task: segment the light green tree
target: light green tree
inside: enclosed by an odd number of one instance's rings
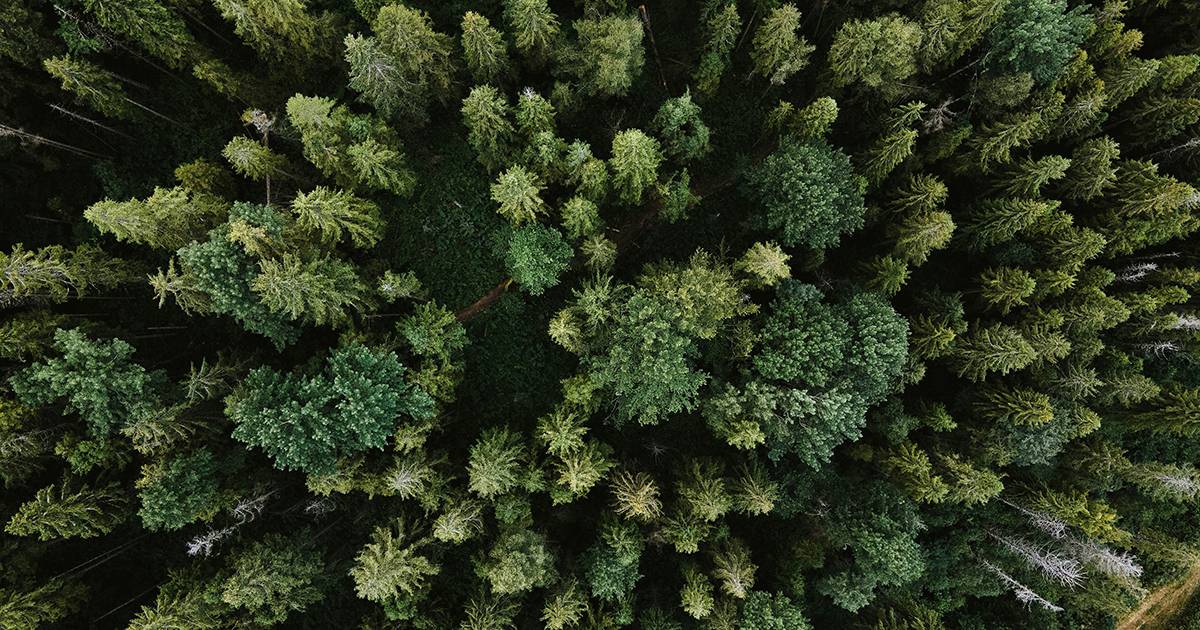
[[[493,27],[487,18],[473,11],[468,11],[463,16],[461,24],[461,44],[467,68],[477,83],[492,83],[508,75],[511,70],[508,55],[508,46],[501,32]]]
[[[807,66],[809,56],[815,49],[798,32],[800,25],[801,13],[793,3],[785,3],[774,8],[759,25],[754,35],[752,56],[755,66],[754,72],[766,79],[773,85],[782,85],[793,75]]]

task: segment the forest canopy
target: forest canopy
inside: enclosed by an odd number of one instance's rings
[[[387,628],[421,630],[1107,629],[1200,564],[1200,15],[1191,0],[661,0],[11,0],[0,4],[0,558],[0,628]]]

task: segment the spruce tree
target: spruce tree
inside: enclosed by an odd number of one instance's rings
[[[345,59],[350,68],[350,87],[360,93],[362,99],[369,103],[385,117],[406,119],[423,122],[431,100],[444,98],[444,93],[448,91],[454,69],[451,57],[452,43],[449,37],[434,30],[432,21],[424,12],[399,4],[390,4],[381,8],[371,22],[373,36],[348,35],[345,40]]]
[[[467,68],[477,83],[493,83],[510,73],[510,61],[508,57],[507,44],[501,32],[493,27],[487,18],[473,11],[468,11],[463,16],[461,24],[461,44]]]
[[[808,63],[808,57],[814,49],[797,31],[800,26],[800,12],[792,3],[785,3],[773,9],[759,25],[754,35],[752,56],[755,66],[755,73],[766,79],[773,85],[783,85],[790,76],[803,69]]]

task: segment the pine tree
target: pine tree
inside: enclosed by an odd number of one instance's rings
[[[605,225],[599,214],[599,210],[596,204],[581,196],[574,196],[567,200],[561,208],[561,219],[568,236],[572,239],[578,239],[599,234]]]
[[[909,278],[909,266],[907,262],[901,259],[890,256],[881,256],[866,261],[861,265],[867,278],[864,282],[865,287],[888,296],[895,296],[907,282]]]
[[[837,118],[839,109],[836,101],[829,97],[820,97],[808,105],[791,115],[787,124],[792,133],[802,139],[815,139],[822,138],[828,134],[830,128]]]
[[[1160,97],[1148,102],[1133,110],[1129,132],[1137,145],[1150,145],[1169,141],[1196,123],[1200,118],[1200,99],[1192,98]]]
[[[490,21],[485,17],[473,11],[468,11],[463,16],[461,24],[461,45],[468,70],[477,83],[491,83],[507,76],[511,71],[507,45],[500,31],[492,27]]]
[[[838,30],[831,45],[829,56],[836,84],[843,85],[859,82],[890,95],[895,95],[904,91],[902,82],[917,72],[917,54],[923,40],[924,34],[919,24],[897,15],[888,15],[874,19],[846,21]]]
[[[527,222],[536,221],[539,215],[549,214],[549,208],[540,195],[544,188],[539,177],[520,166],[513,166],[499,175],[495,183],[491,187],[491,199],[500,205],[496,211],[517,226]]]
[[[576,579],[564,580],[564,585],[559,587],[552,596],[547,596],[546,602],[542,610],[541,619],[548,630],[563,630],[574,626],[582,620],[587,610],[586,596],[579,588]]]
[[[897,167],[901,164],[911,155],[918,135],[915,130],[903,129],[885,135],[876,140],[863,154],[860,160],[863,173],[870,183],[877,184],[881,182]]]
[[[222,150],[222,154],[236,173],[255,181],[269,181],[272,176],[279,176],[286,175],[289,167],[285,156],[275,152],[258,141],[242,136],[234,136]]]
[[[663,158],[659,142],[638,129],[629,129],[618,133],[613,139],[611,165],[613,176],[613,186],[623,202],[631,205],[640,203],[646,190],[650,189],[658,178],[658,170]]]
[[[643,30],[638,17],[623,17],[609,15],[595,19],[576,19],[572,24],[577,34],[578,48],[565,64],[576,77],[583,95],[620,96],[626,95],[641,71],[644,61],[644,51],[642,46]]]
[[[711,575],[718,583],[723,593],[738,599],[745,599],[750,593],[756,581],[757,566],[752,562],[749,550],[742,542],[736,539],[732,539],[713,554],[713,568]]]
[[[1019,232],[1028,228],[1057,208],[1060,203],[1056,201],[1016,198],[990,198],[982,201],[969,213],[963,227],[963,234],[972,249],[981,250],[1013,239]]]
[[[1039,110],[1028,113],[1017,113],[1008,115],[990,124],[983,125],[979,132],[972,137],[968,143],[974,152],[976,161],[981,169],[987,171],[995,164],[1005,164],[1011,161],[1011,153],[1013,149],[1030,144],[1045,128],[1045,119]]]
[[[548,5],[547,0],[504,0],[504,17],[514,38],[516,46],[532,65],[540,65],[548,56],[559,35],[559,21]]]
[[[773,9],[759,25],[754,35],[752,56],[755,66],[755,73],[765,78],[773,85],[783,85],[789,78],[808,64],[808,57],[816,49],[797,33],[800,26],[801,13],[792,3],[785,3]]]
[[[340,185],[348,187],[363,187],[390,191],[402,197],[410,194],[415,184],[415,176],[408,167],[395,135],[381,120],[371,116],[351,114],[345,106],[328,99],[296,95],[287,100],[288,119],[300,132],[305,157],[323,173],[336,179]]]
[[[144,467],[137,484],[141,506],[138,513],[145,527],[153,531],[178,529],[196,520],[211,518],[221,507],[213,453],[204,447],[191,453]]]
[[[268,626],[282,623],[294,613],[302,613],[325,597],[316,583],[327,568],[319,552],[300,540],[286,538],[278,534],[268,534],[262,540],[251,544],[235,556],[230,565],[230,575],[221,583],[220,601],[236,609],[243,609],[254,624]]]
[[[790,277],[791,273],[788,263],[791,257],[787,254],[776,244],[772,242],[763,243],[758,241],[752,245],[735,264],[736,268],[749,276],[753,285],[759,287],[771,287]]]
[[[401,520],[389,527],[377,527],[372,535],[372,542],[364,547],[355,558],[355,565],[349,571],[355,583],[357,595],[361,598],[380,603],[392,601],[399,597],[412,598],[418,597],[427,587],[427,578],[438,574],[441,570],[427,558],[419,554],[426,541],[413,539]]]
[[[662,142],[663,152],[669,156],[682,162],[688,162],[701,158],[710,150],[709,141],[710,131],[701,118],[701,108],[692,101],[690,90],[682,96],[665,100],[660,107],[652,124]]]
[[[643,472],[633,473],[624,471],[615,475],[610,482],[612,489],[615,511],[624,517],[642,521],[652,521],[662,516],[662,505],[657,484],[651,476]]]
[[[1067,11],[1066,0],[1017,0],[1008,5],[995,28],[989,33],[990,51],[989,64],[998,69],[1014,73],[1029,72],[1039,84],[1049,83],[1057,77],[1090,30],[1091,20],[1080,6]]]
[[[853,173],[848,156],[822,141],[801,142],[785,137],[780,147],[747,173],[745,178],[748,191],[764,210],[757,220],[767,228],[777,233],[784,245],[805,245],[811,247],[828,247],[837,244],[842,233],[862,227],[865,209],[863,203],[864,181]]]
[[[81,245],[72,251],[57,245],[46,246],[35,251],[26,250],[18,242],[7,255],[0,251],[0,307],[6,307],[33,304],[62,303],[73,297],[78,298],[86,297],[92,288],[109,289],[137,278],[139,274],[125,261],[110,257],[94,245]]]
[[[694,77],[699,92],[706,94],[710,94],[716,91],[722,78],[731,62],[730,58],[743,27],[735,2],[713,2],[706,3],[700,17],[701,27],[704,38],[704,44]]]
[[[335,470],[338,457],[383,446],[395,431],[397,419],[401,414],[416,420],[425,420],[432,416],[434,403],[428,394],[405,381],[407,371],[393,352],[376,350],[357,343],[335,349],[326,359],[322,370],[310,376],[279,373],[267,367],[253,369],[226,400],[226,414],[236,424],[231,436],[240,441],[261,448],[272,458],[275,466],[283,470],[297,469],[314,474],[328,474]]]
[[[371,23],[374,36],[348,35],[345,40],[345,59],[350,68],[350,87],[360,93],[362,99],[370,104],[385,117],[406,119],[422,122],[426,121],[429,102],[435,98],[442,98],[449,89],[454,68],[451,59],[452,39],[434,30],[432,20],[423,12],[397,3],[382,7]]]
[[[488,553],[481,570],[482,575],[486,578],[493,592],[500,595],[515,594],[535,588],[545,586],[553,581],[557,575],[553,562],[554,558],[548,547],[545,536],[522,528],[517,528],[502,533]]]
[[[997,188],[1004,194],[1016,197],[1036,197],[1040,195],[1043,187],[1049,182],[1062,179],[1066,174],[1070,165],[1071,161],[1061,156],[1050,155],[1036,160],[1029,158],[1020,159],[1002,175],[1002,180]]]
[[[680,593],[681,606],[687,614],[696,619],[704,619],[710,615],[714,606],[713,587],[706,576],[694,566],[685,565],[684,572],[684,585]]]
[[[937,210],[943,207],[948,197],[949,192],[947,187],[938,177],[924,173],[908,177],[904,186],[889,194],[889,206],[896,212],[912,214]]]
[[[490,86],[476,86],[463,101],[462,112],[464,122],[469,131],[468,140],[475,150],[479,160],[488,170],[495,171],[508,161],[515,133],[510,117],[510,107],[507,102],[495,88]]]
[[[966,335],[958,338],[951,355],[951,361],[958,376],[977,382],[984,380],[989,373],[994,372],[1004,374],[1027,367],[1036,357],[1037,350],[1014,329],[1002,324],[993,324],[988,326],[977,328]]]
[[[1115,108],[1120,104],[1127,100],[1147,86],[1157,74],[1160,62],[1156,59],[1142,59],[1132,56],[1128,56],[1107,67],[1102,71],[1100,77],[1104,82],[1108,108]]]
[[[313,233],[326,245],[335,245],[346,236],[357,248],[371,248],[380,240],[383,224],[377,205],[347,192],[318,186],[311,191],[297,194],[291,205],[298,227]]]
[[[268,259],[260,261],[260,273],[251,283],[251,288],[271,311],[285,316],[291,320],[301,320],[319,326],[326,324],[340,326],[350,322],[351,312],[363,310],[367,300],[367,286],[362,282],[352,264],[332,258],[322,258],[305,261],[286,253],[281,259]]]
[[[128,119],[133,118],[134,112],[122,86],[112,74],[100,67],[84,59],[76,59],[69,56],[59,56],[43,60],[43,66],[48,73],[61,81],[62,89],[73,94],[81,101],[101,114],[115,118]]]
[[[1197,430],[1196,421],[1200,416],[1200,389],[1190,389],[1177,386],[1167,389],[1149,401],[1145,409],[1132,415],[1131,422],[1136,427],[1158,432],[1179,435],[1193,435]]]
[[[94,488],[85,486],[73,487],[64,482],[57,487],[53,485],[38,490],[34,499],[21,505],[5,527],[5,531],[16,536],[35,536],[44,541],[59,538],[92,538],[109,533],[128,518],[127,499],[117,482]]]
[[[950,490],[942,478],[934,473],[932,464],[927,454],[912,442],[905,442],[882,462],[883,466],[898,483],[915,501],[923,503],[939,503],[945,500]]]
[[[78,608],[84,597],[83,588],[76,583],[54,580],[31,591],[21,592],[9,590],[0,590],[0,625],[13,628],[36,628],[59,621]]]
[[[84,212],[84,216],[103,233],[111,233],[119,240],[143,244],[156,248],[174,250],[198,238],[222,218],[228,207],[223,201],[205,193],[190,192],[181,187],[171,189],[155,188],[153,194],[144,201],[135,199],[124,202],[105,200],[92,205]]]
[[[103,437],[126,422],[144,406],[153,403],[156,376],[130,360],[135,348],[119,339],[111,339],[106,342],[93,341],[77,329],[69,330],[60,329],[55,332],[53,346],[62,356],[30,365],[10,378],[10,384],[20,400],[29,405],[45,405],[66,397],[65,410],[82,415],[92,436]]]
[[[567,268],[574,253],[569,245],[557,230],[539,225],[531,224],[514,230],[504,256],[506,269],[514,281],[518,283],[522,289],[532,295],[540,295],[547,289],[556,285],[561,275]]]
[[[994,422],[1005,423],[1020,426],[1041,426],[1053,420],[1055,414],[1048,395],[1025,388],[993,388],[983,390],[972,406],[981,416]]]
[[[124,34],[136,41],[151,54],[167,62],[170,67],[180,68],[188,59],[198,55],[197,43],[188,31],[185,21],[167,7],[149,0],[134,0],[130,2],[112,3],[99,0],[87,0],[84,5],[103,27],[111,31]]]
[[[488,429],[475,443],[471,448],[471,455],[468,467],[469,477],[469,486],[472,491],[486,499],[505,493],[519,484],[520,469],[523,464],[524,454],[519,436],[505,429]]]
[[[1037,284],[1033,277],[1027,272],[1022,269],[1010,267],[989,267],[982,271],[979,278],[979,292],[984,302],[990,307],[998,309],[1001,314],[1008,314],[1013,308],[1027,304],[1027,299],[1034,294]]]
[[[918,211],[899,221],[892,224],[889,229],[894,240],[894,254],[913,265],[922,265],[934,251],[945,248],[949,243],[956,227],[951,215],[947,212],[935,211]]]
[[[956,455],[941,455],[939,461],[944,470],[942,477],[947,482],[949,489],[947,496],[949,501],[966,505],[977,505],[986,503],[1000,494],[1004,488],[1001,477],[986,468],[980,468],[964,461]]]
[[[213,4],[225,19],[233,23],[235,33],[263,56],[280,62],[299,51],[307,57],[318,53],[325,44],[323,29],[329,26],[315,19],[305,11],[304,3],[300,0],[269,1],[265,0],[213,0]]]

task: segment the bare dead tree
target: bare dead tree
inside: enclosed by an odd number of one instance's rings
[[[1043,545],[1038,545],[1020,537],[1000,535],[993,532],[988,532],[991,536],[1012,553],[1040,572],[1048,578],[1070,588],[1077,588],[1083,585],[1084,577],[1084,572],[1081,563],[1073,558],[1061,556]]]
[[[1018,600],[1027,606],[1031,604],[1037,604],[1047,610],[1054,612],[1061,612],[1065,609],[1050,602],[987,560],[980,560],[981,564],[987,569],[999,577],[1002,582],[1011,589]]]

